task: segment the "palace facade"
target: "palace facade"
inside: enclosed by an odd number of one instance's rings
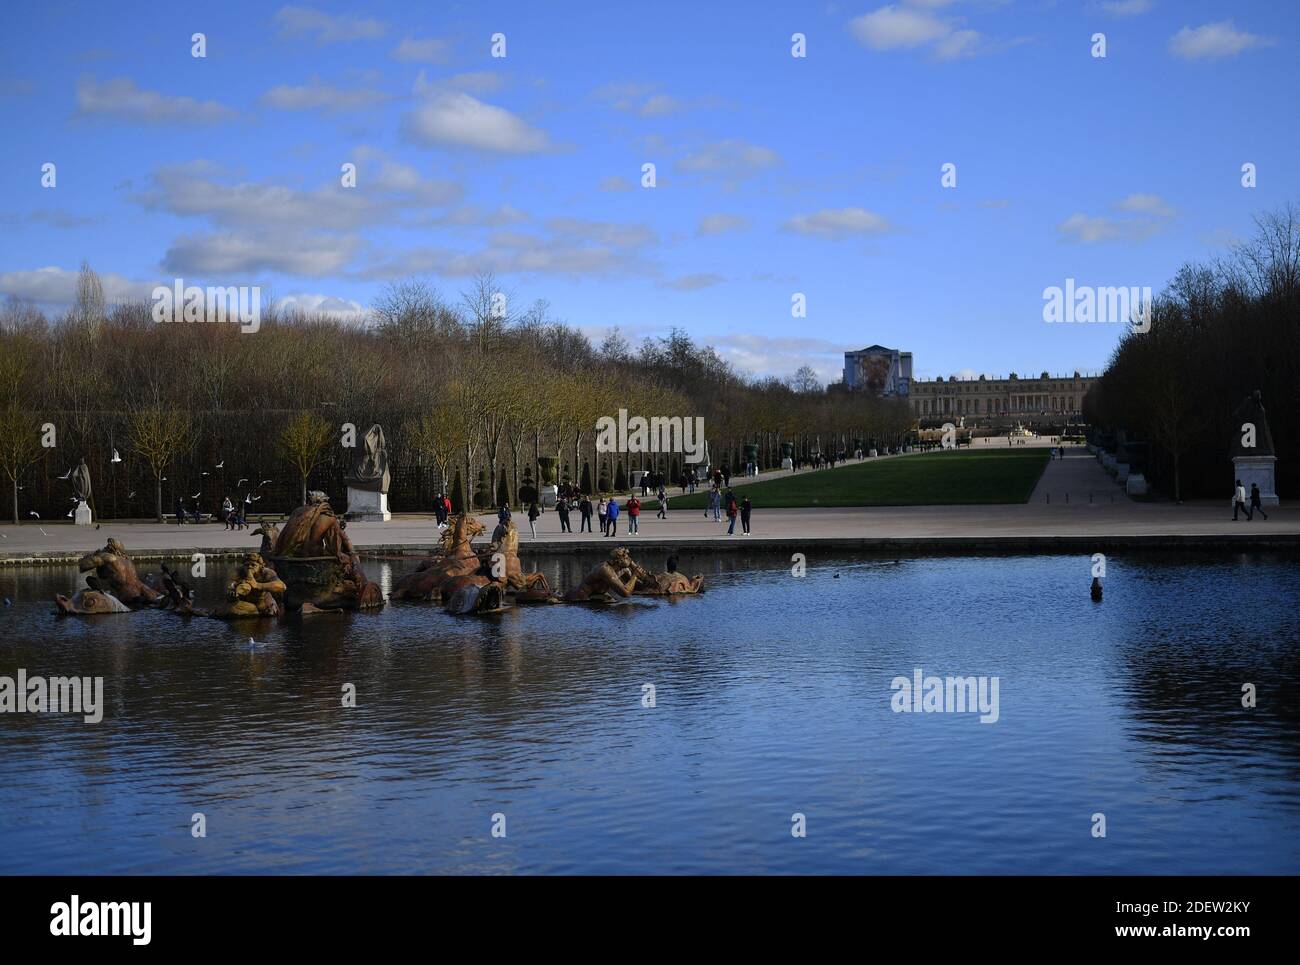
[[[1084,395],[1099,378],[1075,372],[1070,376],[1053,376],[1046,372],[1036,377],[1020,377],[1014,372],[1004,378],[980,376],[967,379],[953,377],[911,381],[910,402],[915,416],[922,420],[964,418],[965,425],[1072,421],[1079,419]]]

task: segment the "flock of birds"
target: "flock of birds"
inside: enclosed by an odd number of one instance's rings
[[[259,494],[263,488],[273,483],[272,479],[265,479],[260,482],[245,495],[243,502],[249,506],[265,497]],[[78,497],[74,495],[69,498],[74,505],[64,518],[74,518]],[[113,448],[110,462],[115,465],[123,461],[117,449]],[[63,475],[55,478],[62,481],[69,481],[75,468],[69,468]],[[241,477],[236,484],[236,491],[251,480],[247,477]],[[215,470],[224,470],[224,458],[212,468]],[[38,512],[31,510],[27,515],[38,520],[41,518]],[[198,500],[203,494],[201,490],[188,498]],[[135,498],[137,491],[131,490],[127,497],[128,501]],[[200,471],[200,477],[210,476],[210,471]],[[168,482],[168,477],[162,475],[160,482]],[[43,535],[48,536],[42,527],[38,527]],[[18,490],[26,488],[19,485]],[[6,538],[0,533],[0,538]],[[100,529],[97,523],[95,528]]]

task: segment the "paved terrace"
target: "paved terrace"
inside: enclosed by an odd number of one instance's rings
[[[1081,449],[1064,459],[1050,463],[1029,504],[981,506],[939,506],[763,510],[760,502],[753,514],[753,536],[726,536],[726,522],[715,523],[699,510],[671,510],[668,520],[656,519],[653,511],[643,513],[640,535],[627,535],[625,514],[620,516],[618,542],[654,550],[671,547],[696,551],[763,550],[888,548],[921,551],[967,550],[1092,551],[1125,546],[1300,546],[1300,506],[1269,509],[1269,520],[1233,521],[1226,501],[1174,504],[1130,501]],[[0,563],[69,562],[102,545],[110,535],[117,538],[138,558],[183,556],[198,552],[214,555],[235,555],[257,548],[260,540],[248,530],[230,533],[220,523],[177,526],[149,522],[103,523],[101,529],[35,521],[20,527],[0,526]],[[403,515],[387,523],[351,523],[347,529],[356,547],[373,555],[428,554],[438,539],[432,516]],[[599,534],[560,534],[558,517],[552,510],[538,520],[539,539],[531,539],[525,517],[516,513],[522,550],[577,551],[616,542]],[[1088,504],[1086,491],[1114,493],[1114,502],[1098,497]],[[490,535],[495,515],[483,515],[482,520]],[[1055,494],[1072,493],[1069,504]]]

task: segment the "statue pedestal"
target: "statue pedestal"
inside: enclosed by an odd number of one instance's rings
[[[558,486],[552,485],[541,487],[540,495],[541,504],[543,508],[554,508],[558,501]]]
[[[386,493],[357,489],[350,486],[347,489],[347,513],[350,520],[369,522],[386,522],[391,520],[391,514],[388,509]]]
[[[1273,507],[1279,505],[1279,498],[1275,490],[1275,467],[1276,457],[1270,455],[1233,457],[1234,471],[1234,479],[1240,479],[1246,491],[1248,502],[1252,484],[1258,484],[1261,496],[1261,504],[1265,507]]]
[[[788,457],[782,459],[781,466],[781,470],[793,470],[793,460]]]
[[[92,514],[85,500],[79,501],[74,513],[74,521],[75,525],[84,526],[88,526],[92,524]]]
[[[642,470],[633,470],[630,474],[631,487],[635,490],[641,487],[642,478],[650,474],[646,471]]]
[[[1148,485],[1143,474],[1139,473],[1132,473],[1127,477],[1126,484],[1126,493],[1130,496],[1144,496],[1148,494]]]

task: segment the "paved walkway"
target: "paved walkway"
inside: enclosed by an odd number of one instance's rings
[[[1107,474],[1096,458],[1083,447],[1067,446],[1065,459],[1050,459],[1030,498],[1030,504],[1047,503],[1095,503],[1128,502],[1129,498],[1124,487]]]
[[[664,521],[646,513],[638,535],[628,536],[625,516],[620,518],[618,541],[627,545],[686,545],[699,549],[795,547],[817,544],[847,548],[886,545],[915,548],[1068,548],[1130,543],[1203,542],[1246,546],[1270,541],[1300,546],[1300,507],[1269,509],[1270,519],[1232,522],[1230,512],[1217,501],[1177,505],[1124,500],[1113,503],[1037,503],[1014,505],[755,510],[752,537],[726,536],[726,523],[715,523],[697,510],[676,510]],[[233,555],[256,549],[260,541],[248,530],[231,533],[218,524],[180,526],[151,523],[105,523],[100,530],[59,524],[0,526],[0,562],[69,561],[103,545],[109,536],[117,537],[135,556],[178,556],[199,552]],[[388,523],[352,523],[347,528],[357,548],[380,553],[427,552],[439,536],[431,517],[402,516]],[[615,541],[596,534],[560,534],[557,514],[548,511],[538,522],[539,540],[531,539],[526,519],[519,519],[522,549],[574,550]],[[482,519],[489,535],[496,518],[484,515]]]

